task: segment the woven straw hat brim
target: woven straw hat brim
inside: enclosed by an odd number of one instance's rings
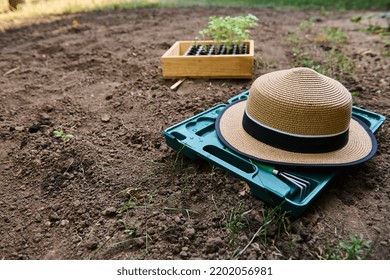
[[[335,151],[324,153],[301,153],[291,152],[276,148],[261,142],[249,135],[244,129],[242,125],[242,119],[247,101],[239,101],[228,106],[221,112],[216,122],[216,128],[219,139],[229,148],[238,153],[246,156],[252,159],[268,163],[283,165],[306,166],[345,166],[357,164],[365,161],[369,159],[375,154],[377,147],[376,139],[370,129],[363,123],[355,119],[351,119],[348,143],[342,148]]]

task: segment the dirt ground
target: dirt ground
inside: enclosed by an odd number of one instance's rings
[[[235,15],[251,13],[259,17],[259,26],[252,31],[258,61],[254,70],[254,78],[271,71],[289,68],[294,64],[293,43],[288,38],[293,35],[302,21],[317,16],[311,35],[316,33],[326,26],[338,26],[347,33],[349,40],[340,48],[354,60],[356,68],[354,79],[341,79],[349,90],[361,92],[355,99],[356,105],[389,117],[390,93],[389,57],[384,55],[385,46],[378,35],[358,31],[364,26],[349,21],[354,16],[368,13],[356,12],[323,14],[319,11],[297,11],[244,8],[147,8],[143,9],[107,11],[50,17],[5,30],[0,35],[0,259],[309,259],[346,258],[345,252],[338,247],[341,240],[347,241],[352,234],[370,242],[370,250],[360,256],[366,259],[390,259],[390,240],[389,127],[386,121],[376,134],[379,145],[377,155],[368,162],[342,171],[301,218],[294,218],[281,212],[272,216],[273,207],[245,192],[245,183],[202,160],[193,161],[182,156],[167,146],[161,131],[168,127],[220,103],[249,88],[253,80],[186,80],[175,92],[169,88],[175,81],[162,79],[160,57],[177,40],[192,40],[205,25],[210,15]],[[60,129],[73,135],[73,139],[65,143],[53,136],[53,131]],[[237,255],[249,242],[258,229],[270,220],[266,230],[252,242],[242,255]],[[319,48],[318,52],[325,53],[327,48]]]

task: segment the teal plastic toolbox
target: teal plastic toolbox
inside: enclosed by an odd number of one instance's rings
[[[287,211],[293,216],[298,217],[302,215],[324,188],[341,169],[283,167],[283,172],[296,176],[308,182],[309,187],[303,191],[298,186],[263,169],[264,165],[240,155],[228,149],[219,140],[215,128],[215,122],[219,113],[228,105],[226,104],[220,104],[164,130],[163,132],[167,144],[172,148],[192,159],[201,158],[227,171],[233,175],[247,182],[254,196],[272,205],[276,206],[280,205],[282,209]],[[382,115],[353,106],[353,115],[361,120],[374,132],[381,126],[385,119]],[[247,98],[249,91],[245,91],[228,100],[228,104],[239,100]]]

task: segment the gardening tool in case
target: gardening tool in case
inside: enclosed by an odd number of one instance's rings
[[[322,168],[310,168],[284,167],[279,171],[279,167],[269,166],[242,156],[227,148],[218,138],[215,128],[215,122],[219,114],[227,105],[242,99],[246,99],[249,93],[248,89],[228,100],[228,104],[223,104],[217,105],[203,112],[166,129],[163,132],[167,144],[172,148],[192,159],[201,158],[227,171],[233,175],[245,181],[249,186],[253,195],[258,198],[274,206],[279,206],[284,210],[297,217],[302,215],[320,193],[331,180],[342,168],[335,168],[330,169]],[[385,119],[382,115],[353,106],[352,114],[364,123],[374,132],[381,126]]]

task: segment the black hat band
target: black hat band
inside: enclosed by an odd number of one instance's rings
[[[349,129],[337,135],[325,136],[319,136],[309,137],[292,135],[273,130],[252,119],[245,110],[243,117],[242,124],[245,131],[250,135],[259,141],[271,146],[291,152],[306,153],[322,153],[331,152],[343,148],[348,143],[349,133]]]

